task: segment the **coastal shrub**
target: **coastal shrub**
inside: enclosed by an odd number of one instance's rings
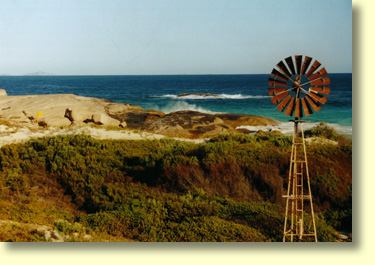
[[[238,202],[222,197],[202,197],[191,194],[179,195],[164,193],[158,195],[154,194],[151,189],[136,199],[128,197],[128,202],[120,205],[113,210],[94,213],[82,217],[80,221],[95,231],[105,231],[113,235],[119,235],[136,240],[145,241],[280,241],[283,222],[283,212],[279,206],[269,203]],[[334,231],[323,220],[318,222],[318,230],[322,230],[319,240],[334,240]]]
[[[62,191],[82,214],[76,216],[75,221],[98,232],[104,232],[110,235],[144,241],[202,241],[263,240],[280,241],[283,222],[283,201],[280,196],[285,192],[289,167],[290,137],[271,132],[252,135],[221,135],[206,143],[196,144],[165,139],[132,141],[98,140],[83,135],[61,136],[32,140],[26,143],[5,146],[0,149],[0,174],[2,186],[14,191],[29,192],[32,187],[41,185],[54,186],[53,192]],[[340,143],[336,145],[311,145],[308,149],[311,183],[316,210],[321,217],[319,223],[323,231],[319,238],[333,240],[333,228],[351,232],[351,203],[351,143]],[[20,219],[30,220],[35,213],[31,212],[29,217],[20,215]],[[65,223],[58,223],[57,226],[66,231]]]
[[[269,239],[254,228],[241,224],[230,222],[214,216],[212,217],[200,217],[188,218],[180,223],[167,223],[166,230],[164,234],[166,241],[185,241],[192,242],[196,241],[201,242],[213,241],[220,242],[236,241],[255,242],[262,242],[269,241]]]
[[[337,233],[333,228],[332,226],[328,225],[325,221],[321,216],[317,215],[315,219],[316,223],[317,231],[317,236],[319,241],[328,242],[335,242],[337,239],[336,234],[337,236]]]
[[[71,223],[65,220],[61,219],[60,219],[56,221],[54,225],[57,230],[57,231],[61,232],[65,234],[69,234],[76,233],[84,232],[84,229],[81,224],[77,223]]]
[[[245,143],[254,142],[255,140],[254,136],[252,135],[245,134],[241,133],[223,133],[210,139],[209,142],[213,143],[222,142],[232,142]]]
[[[280,131],[272,131],[270,132],[258,131],[255,135],[257,141],[260,142],[267,142],[271,143],[277,147],[287,147],[291,146],[292,142],[292,138],[291,136],[282,134]]]
[[[227,219],[246,224],[258,230],[269,238],[273,241],[279,241],[283,238],[280,232],[283,228],[283,214],[282,209],[278,206],[274,204],[268,203],[253,203],[237,202],[229,200],[225,200],[225,207],[222,208],[221,216]]]
[[[319,124],[308,130],[304,131],[305,137],[321,137],[332,140],[337,141],[340,137],[340,136],[336,131],[335,129],[329,126],[324,123],[319,123]]]
[[[352,212],[351,205],[347,205],[351,208],[345,208],[330,210],[332,209],[327,209],[324,213],[324,218],[327,224],[336,229],[339,231],[343,231],[349,233],[351,232],[352,226]]]
[[[31,229],[22,224],[14,223],[10,222],[8,223],[4,223],[0,225],[0,241],[3,242],[22,242],[33,241],[42,242],[46,241],[45,237],[35,229]]]
[[[83,217],[82,221],[91,228],[95,230],[105,230],[114,235],[122,234],[123,236],[137,240],[146,241],[256,241],[264,241],[268,239],[254,228],[231,221],[223,219],[218,216],[220,209],[224,206],[214,199],[204,198],[190,194],[177,196],[172,194],[165,193],[160,196],[150,199],[152,192],[146,192],[146,196],[142,196],[138,199],[130,199],[127,204],[123,204],[112,211],[100,212]]]
[[[222,142],[234,142],[242,144],[249,143],[259,142],[264,143],[271,143],[278,147],[287,147],[292,144],[292,140],[291,136],[285,135],[278,131],[265,132],[263,131],[259,131],[254,134],[232,133],[224,133],[210,139],[209,142],[213,143]]]
[[[15,168],[7,170],[3,177],[4,178],[4,182],[3,186],[4,186],[14,192],[24,192],[26,189],[28,185],[28,178],[24,175],[23,175],[19,169]]]

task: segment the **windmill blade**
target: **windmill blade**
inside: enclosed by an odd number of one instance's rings
[[[287,87],[288,85],[286,81],[281,81],[276,79],[270,78],[269,77],[268,82],[270,88],[277,87]]]
[[[312,93],[308,93],[310,94],[306,94],[309,95],[315,102],[319,102],[321,104],[325,104],[327,102],[327,98],[324,96],[319,96],[318,94]]]
[[[282,88],[287,88],[287,84],[284,83],[280,81],[270,81],[268,82],[269,88],[275,88],[279,87]]]
[[[290,56],[286,58],[285,59],[285,60],[287,64],[288,65],[290,70],[293,75],[297,74],[296,73],[293,60],[291,56]]]
[[[314,111],[318,111],[320,110],[320,106],[315,103],[311,98],[309,95],[305,95],[304,99],[306,99],[307,104],[308,102],[308,106],[310,106]]]
[[[305,116],[308,116],[312,114],[313,113],[309,106],[308,105],[306,98],[302,98],[301,101],[302,106],[303,110]]]
[[[289,79],[288,76],[287,76],[284,74],[275,69],[273,69],[271,73],[271,74],[281,80],[286,81]]]
[[[292,75],[289,71],[287,67],[286,66],[283,61],[280,61],[277,65],[282,72],[287,76],[288,76],[289,79]]]
[[[295,108],[295,102],[294,98],[293,98],[285,109],[285,114],[289,116],[292,116]]]
[[[319,68],[321,64],[320,63],[319,61],[315,60],[315,61],[310,68],[306,74],[307,78],[308,77],[315,72],[315,70]]]
[[[284,98],[288,96],[288,94],[286,90],[284,93],[282,91],[280,94],[276,95],[271,99],[272,103],[276,105],[278,103],[284,99]]]
[[[322,78],[326,76],[327,76],[328,73],[327,72],[325,68],[320,69],[317,73],[316,71],[316,73],[311,75],[308,79],[310,80],[314,80],[318,78]]]
[[[268,91],[268,95],[271,96],[277,95],[283,92],[287,92],[287,88],[282,88],[276,87],[278,88],[270,88]]]
[[[292,99],[293,98],[289,95],[286,95],[288,96],[284,98],[277,107],[277,108],[281,113],[285,107]]]
[[[312,58],[311,57],[305,56],[303,64],[301,70],[301,74],[305,74],[306,72],[306,71],[310,65],[310,64],[312,60]]]
[[[312,98],[314,102],[321,104],[325,104],[327,101],[326,97],[321,96],[317,95],[319,94],[311,93],[306,94]]]
[[[296,67],[296,71],[299,76],[301,74],[302,58],[304,56],[300,55],[295,55]]]
[[[327,78],[322,78],[315,80],[311,82],[311,85],[316,86],[325,86],[330,84],[330,79],[326,77]]]
[[[294,116],[298,118],[302,117],[303,116],[302,113],[301,102],[300,98],[296,98],[295,103],[295,111]]]
[[[314,92],[314,93],[318,93],[327,95],[330,94],[330,88],[325,86],[321,87],[317,86],[313,86],[315,87],[312,87],[308,90]]]

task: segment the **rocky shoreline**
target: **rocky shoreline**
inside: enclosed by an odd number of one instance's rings
[[[250,115],[226,114],[211,114],[194,111],[180,111],[168,113],[164,113],[160,111],[144,109],[138,106],[122,103],[116,103],[103,99],[79,96],[72,94],[55,94],[35,95],[7,96],[5,89],[0,91],[0,122],[3,126],[1,130],[3,135],[7,128],[21,128],[33,131],[46,130],[54,131],[69,128],[69,130],[82,127],[93,126],[108,130],[120,130],[125,129],[160,135],[162,136],[195,139],[208,138],[224,132],[245,131],[237,128],[241,126],[260,126],[277,125],[278,121],[265,117]]]

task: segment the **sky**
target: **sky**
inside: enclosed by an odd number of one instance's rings
[[[248,74],[269,73],[277,62],[281,59],[293,54],[305,54],[317,59],[332,73],[352,72],[352,0],[178,0],[105,0],[78,0],[1,0],[0,17],[0,74],[19,75],[41,71],[58,75],[165,74]]]

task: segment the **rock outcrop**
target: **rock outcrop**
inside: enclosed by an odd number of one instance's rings
[[[54,94],[50,95],[42,95],[12,96],[0,97],[0,118],[18,127],[31,127],[35,128],[42,127],[59,127],[92,125],[107,127],[114,127],[140,130],[172,137],[199,138],[205,138],[210,137],[222,132],[231,131],[235,131],[237,126],[253,125],[277,125],[277,121],[264,117],[249,115],[223,114],[211,114],[194,111],[179,111],[166,114],[160,111],[154,110],[146,110],[138,106],[127,104],[111,102],[107,100],[89,97],[84,97],[71,94]]]
[[[0,117],[7,120],[13,124],[23,126],[37,126],[38,122],[42,120],[46,125],[54,127],[61,127],[68,126],[72,124],[79,125],[84,125],[84,121],[91,120],[95,123],[101,124],[104,126],[118,126],[120,122],[117,120],[110,117],[106,112],[105,107],[111,103],[106,100],[87,97],[83,97],[71,94],[54,94],[50,95],[37,95],[0,97],[0,106],[2,106],[0,113]]]
[[[141,129],[169,136],[176,137],[198,138],[203,137],[210,137],[226,131],[235,131],[238,125],[253,125],[257,123],[261,125],[265,124],[270,125],[275,125],[278,123],[271,119],[262,117],[247,115],[212,114],[198,112],[196,111],[180,111],[176,112],[173,112],[160,117],[158,119],[147,117],[141,127]]]
[[[73,116],[73,112],[71,108],[67,108],[65,111],[64,117],[68,119],[71,123],[71,125],[73,125],[75,120]]]

